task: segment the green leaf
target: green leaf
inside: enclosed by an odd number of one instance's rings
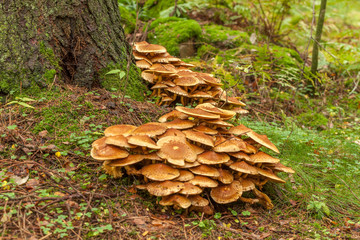
[[[123,71],[121,71],[119,74],[119,78],[121,79],[127,74]]]
[[[16,98],[22,101],[27,102],[36,101],[36,100],[26,97],[18,97],[20,98]]]
[[[18,102],[18,104],[25,107],[34,109],[34,107],[26,103],[22,102]]]
[[[221,213],[217,212],[214,214],[214,218],[217,219],[221,218],[222,214],[221,216]]]
[[[7,127],[9,130],[13,130],[17,128],[17,125],[9,125],[11,126],[7,126]]]
[[[242,215],[245,216],[249,216],[252,214],[248,211],[242,211]]]
[[[121,70],[117,69],[113,70],[112,70],[106,73],[105,75],[112,74],[116,74],[122,72]]]

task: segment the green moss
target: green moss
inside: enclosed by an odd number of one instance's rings
[[[132,33],[135,29],[136,21],[136,17],[133,12],[129,11],[128,9],[123,6],[119,6],[119,9],[121,17],[121,24],[123,25],[125,33],[127,34]]]
[[[140,76],[140,71],[135,65],[131,64],[128,74],[129,74],[128,79],[125,75],[121,80],[118,74],[107,74],[110,70],[119,69],[127,73],[126,67],[127,65],[125,61],[124,63],[116,63],[118,64],[111,63],[105,68],[100,71],[100,76],[101,86],[110,91],[119,90],[126,95],[127,95],[136,100],[140,101],[144,100],[146,89],[147,89],[145,84],[142,80]],[[125,81],[128,80],[128,82]]]
[[[301,114],[297,116],[297,119],[299,123],[304,125],[317,128],[321,126],[327,126],[328,124],[328,119],[322,114],[310,111]]]
[[[162,11],[174,6],[174,1],[164,0],[147,0],[144,5],[144,7],[148,16],[154,18],[158,18],[161,11]],[[182,2],[183,1],[179,1],[178,4]]]
[[[200,24],[193,20],[188,20],[175,17],[170,17],[168,18],[161,18],[156,20],[150,25],[149,40],[152,43],[159,44],[165,46],[170,54],[178,56],[179,54],[179,44],[185,42],[190,39],[198,37],[201,33],[201,29]]]
[[[243,44],[244,42],[249,43],[249,35],[245,32],[230,29],[230,28],[218,25],[207,25],[203,27],[203,33],[201,39],[204,42],[211,44],[219,45],[225,47],[234,48],[232,47],[237,47]]]
[[[218,52],[219,54],[220,49],[217,48],[209,44],[205,44],[198,48],[197,53],[197,57],[205,59],[211,56],[215,56]]]

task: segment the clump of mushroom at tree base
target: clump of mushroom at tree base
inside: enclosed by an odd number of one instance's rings
[[[236,113],[205,104],[201,104],[193,109],[179,106],[171,112],[160,117],[159,122],[150,122],[140,126],[122,125],[111,126],[105,130],[105,137],[96,140],[92,145],[91,156],[95,159],[103,162],[103,167],[106,172],[116,178],[122,177],[124,173],[138,177],[141,183],[137,188],[148,191],[152,195],[162,198],[159,204],[165,206],[172,205],[177,208],[188,208],[206,211],[210,205],[209,199],[205,196],[210,196],[213,201],[219,204],[224,204],[241,201],[252,204],[258,203],[269,209],[273,207],[271,200],[261,189],[268,181],[276,183],[284,183],[284,180],[277,176],[277,172],[295,173],[292,169],[281,164],[280,160],[262,151],[261,148],[267,148],[278,153],[278,149],[265,135],[261,135],[243,125],[234,126],[226,121]]]
[[[180,103],[184,106],[194,103],[205,103],[203,102],[215,103],[219,102],[224,109],[231,109],[240,114],[247,113],[247,110],[240,108],[246,105],[235,97],[229,97],[221,87],[223,85],[220,80],[206,73],[195,72],[189,69],[195,65],[184,62],[180,59],[170,55],[163,46],[148,43],[144,41],[134,43],[133,54],[137,65],[142,71],[141,77],[150,84],[152,92],[151,96],[158,97],[157,105],[168,105]]]

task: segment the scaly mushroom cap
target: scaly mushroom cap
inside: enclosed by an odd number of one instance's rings
[[[127,138],[122,135],[118,135],[114,136],[106,137],[105,143],[107,144],[116,146],[126,148],[134,148],[137,146],[128,143],[128,142]]]
[[[112,167],[121,167],[135,164],[136,163],[140,162],[145,159],[145,155],[140,155],[136,154],[134,155],[130,155],[125,158],[121,159],[114,160],[109,162],[108,165]]]
[[[236,107],[238,108],[232,108],[231,111],[233,111],[239,114],[245,114],[249,113],[249,111],[244,109],[240,107]]]
[[[180,174],[179,170],[162,163],[156,163],[158,164],[153,164],[145,166],[141,169],[141,174],[142,174],[149,179],[153,180],[154,181],[159,181],[172,180],[180,176]]]
[[[218,131],[211,128],[207,127],[203,125],[198,125],[200,126],[196,126],[196,127],[192,129],[195,131],[202,132],[206,134],[212,135],[216,135],[218,132]]]
[[[248,128],[242,124],[241,124],[237,126],[235,126],[233,127],[228,130],[229,133],[236,135],[243,135],[247,133],[253,131],[249,128]]]
[[[194,167],[202,165],[197,161],[193,161],[195,162],[185,162],[185,165],[183,166],[180,167],[184,169],[185,169],[193,167]]]
[[[160,147],[156,145],[156,144],[149,136],[145,135],[132,135],[134,136],[130,136],[126,139],[128,139],[128,143],[138,146],[145,147],[152,149],[160,149]]]
[[[226,139],[224,142],[222,138],[217,138],[216,142],[215,143],[215,147],[212,149],[216,152],[227,152],[225,153],[244,151],[242,150],[246,149],[246,145],[244,141],[240,139],[236,138],[232,138]]]
[[[142,42],[138,43],[135,43],[135,50],[140,53],[159,53],[164,53],[166,52],[166,48],[162,46],[153,44],[146,44]]]
[[[258,174],[267,178],[271,181],[279,183],[284,183],[286,182],[275,174],[269,171],[259,168],[257,168]]]
[[[153,182],[146,184],[146,188],[150,194],[157,196],[167,196],[178,192],[182,189],[184,188],[184,183],[175,181],[165,181],[161,182]]]
[[[142,71],[144,72],[141,73],[141,77],[148,82],[152,84],[156,83],[155,82],[158,78],[155,74]]]
[[[145,72],[152,73],[160,74],[164,76],[170,75],[176,73],[176,71],[175,67],[171,64],[163,64],[155,63],[149,68],[151,69],[145,70]]]
[[[226,102],[227,104],[231,104],[237,106],[246,106],[246,104],[240,101],[235,97],[221,97],[220,100],[222,100]]]
[[[205,187],[212,188],[216,187],[218,186],[218,182],[207,177],[203,176],[196,176],[191,180],[188,182],[190,183],[197,186],[207,188]]]
[[[222,127],[233,127],[234,125],[230,123],[223,121],[219,119],[215,119],[217,120],[207,120],[206,123],[211,126]]]
[[[176,78],[174,81],[175,84],[179,86],[188,87],[197,85],[199,82],[199,81],[195,76],[189,75],[190,76],[185,76]]]
[[[246,179],[242,179],[240,183],[241,183],[242,187],[242,188],[244,192],[253,190],[254,188],[255,190],[255,186],[254,182],[250,181],[252,180]]]
[[[242,173],[255,175],[258,174],[258,168],[256,168],[250,165],[243,161],[239,162],[236,162],[230,165],[229,167],[234,170]]]
[[[97,150],[98,149],[92,148],[91,151],[91,157],[97,160],[111,160],[123,158],[127,157],[129,154],[127,151],[115,146],[107,145],[106,146]]]
[[[194,178],[194,174],[189,171],[185,170],[179,170],[180,175],[176,178],[173,180],[178,181],[185,182],[189,181]]]
[[[140,126],[132,132],[132,135],[146,135],[150,137],[152,137],[163,134],[167,129],[166,126],[162,125],[161,123],[151,122],[149,123],[147,123]]]
[[[220,86],[224,85],[220,82],[221,81],[213,77],[208,74],[204,73],[196,73],[197,78],[201,79],[202,80],[208,84],[208,85],[213,86]]]
[[[255,163],[279,163],[280,161],[280,160],[269,155],[263,152],[260,151],[255,154],[250,156],[251,161]]]
[[[232,175],[230,171],[223,169],[219,168],[221,169],[218,169],[220,176],[216,179],[218,180],[222,183],[225,184],[229,184],[233,182],[234,180],[234,176]]]
[[[193,195],[202,193],[203,190],[199,187],[192,184],[188,182],[185,182],[184,184],[184,188],[178,193],[185,195]]]
[[[209,94],[205,92],[201,91],[198,91],[194,92],[195,93],[189,95],[190,98],[201,98],[206,99],[213,98],[212,95]]]
[[[179,130],[173,128],[169,128],[165,133],[157,137],[160,139],[164,137],[170,136],[181,137],[185,140],[183,141],[186,141],[186,135],[182,132]]]
[[[240,183],[241,182],[234,180],[231,184],[219,186],[217,187],[212,189],[210,193],[211,196],[214,201],[220,204],[225,204],[237,201],[242,194],[242,187]]]
[[[219,171],[215,168],[205,165],[201,165],[193,168],[190,168],[190,171],[195,174],[203,176],[213,177],[215,178],[220,176],[220,175]]]
[[[184,96],[188,96],[188,93],[179,86],[174,86],[176,87],[167,87],[166,90],[177,95]]]
[[[146,57],[147,56],[138,52],[136,52],[134,51],[133,53],[135,60],[144,60],[150,64],[152,64],[152,61]]]
[[[245,141],[246,147],[243,151],[248,154],[256,154],[258,150],[257,148],[250,144],[246,142]]]
[[[251,160],[250,156],[243,152],[237,152],[233,153],[230,153],[228,154],[240,160],[245,160],[249,162],[251,161]]]
[[[168,88],[168,85],[167,85],[162,82],[158,82],[150,88],[153,90],[158,89],[164,89]]]
[[[227,154],[223,153],[217,153],[213,151],[209,151],[202,153],[197,156],[197,161],[203,164],[209,164],[207,165],[216,164],[220,164],[228,162],[230,159],[230,158]]]
[[[150,68],[152,64],[145,60],[138,60],[140,61],[136,61],[136,66],[141,69],[150,69]]]
[[[200,109],[213,114],[221,115],[223,113],[220,109],[209,103],[203,103],[198,105],[194,108],[196,109]]]
[[[170,206],[175,205],[184,209],[185,209],[191,206],[191,201],[187,198],[184,196],[176,194],[177,195],[167,196],[163,197],[159,204],[163,206]]]
[[[187,67],[188,68],[195,67],[195,65],[181,61],[179,62],[174,62],[174,66],[179,67]]]
[[[176,110],[174,110],[162,116],[158,119],[159,122],[164,123],[168,121],[169,120],[173,120],[178,118],[181,119],[188,119],[188,115],[185,114]]]
[[[212,120],[218,119],[221,117],[218,115],[212,114],[200,109],[192,109],[184,107],[178,106],[177,105],[176,110],[177,110],[190,116],[201,119],[205,119]]]
[[[280,163],[276,163],[272,165],[272,169],[275,171],[290,173],[292,173],[292,174],[296,172],[291,168],[284,165],[279,162]]]
[[[183,166],[185,165],[185,161],[189,162],[193,162],[195,161],[197,156],[195,152],[193,150],[186,142],[182,137],[178,137],[168,136],[169,137],[164,137],[158,140],[157,144],[160,148],[161,149],[157,152],[158,156],[169,161],[171,163],[179,166]]]
[[[204,152],[205,150],[204,149],[200,147],[195,145],[188,142],[187,142],[189,146],[193,149],[196,154],[198,155]]]
[[[162,53],[164,54],[159,54],[155,56],[152,59],[151,57],[151,62],[154,63],[168,63],[170,62],[168,58],[166,57],[166,53]]]
[[[194,122],[189,120],[176,119],[172,121],[164,123],[165,126],[169,128],[178,129],[185,129],[192,128],[195,124]]]
[[[213,147],[214,145],[214,141],[212,137],[201,132],[199,132],[191,130],[186,130],[182,132],[186,135],[187,140],[188,139],[202,144]]]
[[[122,135],[126,137],[130,135],[137,127],[132,125],[113,125],[115,126],[111,126],[105,129],[104,134],[107,137],[111,136]]]
[[[102,137],[102,138],[95,140],[92,144],[92,148],[93,148],[97,150],[101,149],[107,146],[106,142],[107,138],[108,137]]]
[[[272,150],[278,153],[280,153],[277,147],[270,141],[266,135],[261,135],[253,131],[251,131],[245,134],[255,141],[263,146]]]
[[[189,196],[188,198],[191,202],[191,204],[192,206],[203,207],[208,205],[209,203],[210,202],[206,199],[201,197],[202,196],[196,195],[192,195],[194,196]]]

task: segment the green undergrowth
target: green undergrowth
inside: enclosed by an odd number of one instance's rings
[[[174,17],[170,17],[168,18],[160,18],[151,23],[149,30],[150,30],[148,37],[149,42],[162,45],[166,48],[169,53],[176,56],[179,56],[179,50],[180,44],[185,42],[197,38],[201,33],[201,28],[198,22],[191,20]]]
[[[327,131],[306,130],[298,127],[292,123],[282,126],[275,123],[257,122],[248,118],[244,118],[239,121],[259,133],[266,134],[279,149],[281,154],[276,157],[280,158],[282,163],[293,168],[296,172],[293,177],[289,178],[288,174],[280,174],[287,182],[282,186],[278,186],[281,193],[279,197],[277,192],[272,192],[269,196],[279,203],[288,204],[292,200],[301,208],[307,210],[312,217],[320,219],[324,217],[330,217],[340,220],[345,216],[355,221],[359,221],[360,200],[356,197],[360,195],[358,185],[358,180],[360,177],[360,164],[358,160],[360,156],[359,140],[360,138],[360,127],[345,130]],[[275,154],[266,151],[274,156]]]
[[[238,47],[244,43],[249,43],[249,37],[248,33],[240,31],[234,30],[230,28],[219,25],[207,25],[203,26],[203,32],[201,36],[200,40],[206,43],[215,45],[216,46],[221,46],[227,48],[231,48]]]

